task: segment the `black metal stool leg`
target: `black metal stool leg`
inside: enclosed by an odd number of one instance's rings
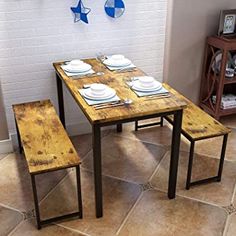
[[[76,166],[76,175],[77,187],[77,191],[78,203],[79,215],[81,219],[83,218],[83,214],[82,201],[81,186],[80,170],[80,166]]]
[[[33,175],[31,175],[31,178],[33,193],[34,200],[35,210],[37,225],[37,228],[40,229],[41,229],[41,223],[39,209],[38,201],[37,190],[35,180],[35,176]]]
[[[186,188],[188,190],[190,189],[191,179],[192,169],[193,161],[194,153],[194,149],[195,141],[191,141],[190,151],[189,156],[188,168],[187,173]]]
[[[218,173],[217,177],[217,181],[219,181],[220,183],[221,179],[223,168],[224,161],[226,148],[228,136],[228,134],[225,134],[223,140],[222,148],[221,152],[221,156],[220,160]]]

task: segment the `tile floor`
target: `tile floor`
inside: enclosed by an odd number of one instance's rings
[[[71,236],[94,235],[111,236],[116,235],[127,236],[172,235],[215,236],[219,235],[230,236],[236,235],[236,121],[236,117],[232,117],[222,120],[226,125],[232,128],[228,143],[222,181],[218,183],[214,183],[193,187],[189,191],[185,190],[185,184],[189,144],[187,140],[182,138],[178,175],[177,196],[175,200],[168,200],[166,193],[167,187],[171,130],[169,126],[148,128],[134,132],[134,124],[125,125],[123,133],[118,133],[114,130],[106,130],[102,135],[103,170],[104,218],[95,219],[94,201],[91,135],[83,135],[71,138],[83,161],[82,166],[82,187],[84,216],[82,220],[75,219],[62,222],[45,227],[39,231],[35,228],[35,221],[30,180],[24,159],[16,152],[0,156],[0,235],[22,236],[49,235],[66,235]],[[63,214],[76,210],[75,171],[72,169],[39,176],[37,179],[42,217],[48,217],[58,214]],[[221,139],[217,138],[197,143],[194,165],[193,178],[196,179],[213,175],[217,167]]]

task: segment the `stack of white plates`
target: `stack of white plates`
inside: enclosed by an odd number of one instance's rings
[[[138,80],[134,80],[132,83],[132,88],[137,91],[146,92],[150,92],[154,91],[159,90],[162,88],[162,84],[158,81],[156,80],[152,77],[146,76],[141,76],[143,77],[139,77]]]
[[[105,65],[113,67],[126,67],[130,65],[131,65],[131,61],[123,56],[124,55],[113,55],[111,56],[102,62],[105,64]]]
[[[83,95],[84,97],[91,100],[102,100],[109,99],[115,96],[116,95],[116,91],[115,90],[111,88],[106,85],[97,83],[93,83],[89,88],[85,89],[84,88]]]
[[[68,63],[68,64],[64,66],[64,70],[71,73],[84,73],[92,69],[91,65],[88,64],[83,62],[84,61],[78,60],[73,60]]]

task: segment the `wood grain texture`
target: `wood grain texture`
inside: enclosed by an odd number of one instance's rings
[[[145,97],[140,98],[131,90],[125,82],[125,80],[129,79],[133,76],[141,76],[146,74],[137,68],[135,71],[131,72],[120,73],[108,70],[103,64],[95,59],[86,59],[85,61],[91,65],[96,72],[100,71],[105,72],[103,76],[81,78],[79,79],[73,79],[67,76],[64,72],[60,67],[63,62],[54,63],[53,65],[55,69],[57,74],[64,83],[87,118],[91,124],[97,123],[101,123],[103,124],[116,121],[120,121],[136,117],[140,117],[148,115],[156,114],[160,114],[164,112],[169,112],[185,108],[186,104],[184,100],[173,96],[169,98],[147,100]],[[80,94],[79,95],[78,89],[82,89],[84,84],[91,84],[96,82],[105,84],[116,90],[118,96],[122,99],[128,98],[133,100],[132,104],[128,106],[120,106],[115,108],[111,108],[96,110],[91,106],[88,105]]]
[[[184,132],[191,137],[192,140],[199,140],[223,135],[229,133],[230,133],[230,129],[227,128],[219,122],[205,112],[189,100],[172,88],[168,85],[166,83],[165,87],[173,94],[177,97],[178,97],[185,100],[187,104],[187,108],[186,109],[185,108],[183,113],[182,130]],[[172,121],[173,121],[173,117],[172,116],[168,116],[168,118]]]
[[[21,139],[26,159],[28,164],[29,172],[33,174],[51,171],[76,166],[80,164],[80,159],[57,115],[53,106],[49,100],[41,101],[14,105],[13,108]]]

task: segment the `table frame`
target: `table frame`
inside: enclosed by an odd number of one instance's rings
[[[101,160],[102,156],[101,149],[101,128],[105,126],[117,125],[117,131],[120,132],[122,131],[122,123],[124,123],[136,121],[146,119],[159,117],[171,115],[174,115],[172,136],[171,151],[170,164],[169,171],[168,194],[168,199],[174,199],[176,194],[177,173],[178,169],[179,151],[180,145],[181,129],[182,121],[183,109],[178,109],[178,110],[167,112],[163,112],[150,115],[143,116],[132,118],[123,119],[122,121],[115,121],[92,124],[93,158],[94,177],[95,193],[96,217],[98,218],[103,216],[103,209],[102,176],[102,171]],[[63,125],[65,126],[64,99],[63,98],[63,87],[62,80],[56,72],[57,86],[58,99],[59,111],[59,116]]]

